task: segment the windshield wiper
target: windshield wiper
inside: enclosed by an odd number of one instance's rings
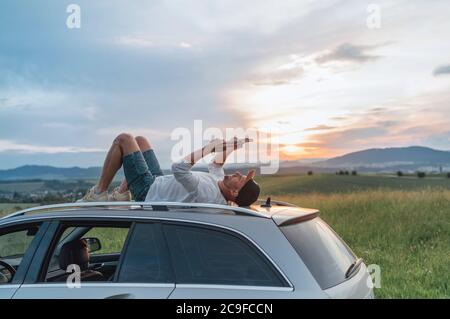
[[[359,267],[363,261],[363,259],[362,258],[358,258],[350,265],[345,274],[345,278],[349,278]]]

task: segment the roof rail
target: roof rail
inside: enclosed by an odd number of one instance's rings
[[[229,211],[239,215],[245,215],[259,217],[267,217],[267,216],[257,211],[248,208],[218,204],[200,203],[169,202],[128,202],[90,202],[68,203],[40,206],[29,208],[7,215],[0,219],[5,219],[24,215],[28,213],[44,212],[54,210],[69,210],[79,208],[101,208],[126,207],[132,208],[137,207],[141,209],[150,208],[153,210],[169,210],[169,208],[202,208],[219,209]]]

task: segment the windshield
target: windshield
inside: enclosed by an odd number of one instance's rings
[[[281,227],[280,228],[317,281],[323,290],[336,285],[346,280],[345,274],[350,266],[356,259],[355,255],[331,228],[321,219],[317,217],[309,221]]]

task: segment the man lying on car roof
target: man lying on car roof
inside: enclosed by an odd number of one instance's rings
[[[154,152],[147,139],[141,136],[134,137],[130,134],[124,133],[116,137],[108,153],[104,163],[100,179],[97,184],[87,191],[86,195],[78,201],[128,201],[132,198],[137,201],[199,202],[204,203],[227,204],[228,200],[240,206],[249,206],[257,200],[260,192],[260,187],[254,180],[255,170],[250,170],[246,176],[237,172],[231,175],[224,175],[223,165],[227,157],[235,150],[241,147],[245,143],[251,142],[248,138],[241,140],[234,138],[230,143],[222,140],[214,140],[201,149],[192,153],[180,161],[172,165],[172,175],[163,175]],[[213,160],[208,166],[209,172],[199,172],[191,170],[195,163],[212,152],[216,154]],[[122,165],[125,173],[125,180],[109,196],[107,190],[115,175]]]

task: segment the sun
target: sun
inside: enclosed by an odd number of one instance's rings
[[[301,148],[295,145],[287,145],[282,147],[282,151],[287,154],[292,154],[299,153],[300,149]]]

